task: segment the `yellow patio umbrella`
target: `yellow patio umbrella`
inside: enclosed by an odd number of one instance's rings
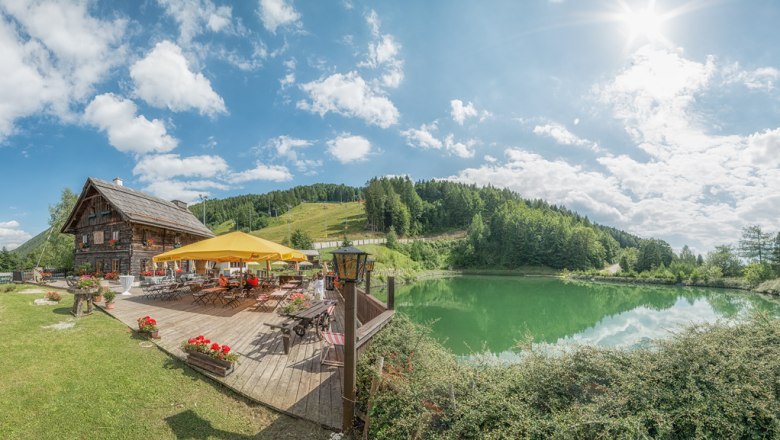
[[[303,253],[279,244],[238,231],[237,231],[204,240],[163,253],[153,257],[153,262],[164,262],[178,260],[204,260],[220,262],[274,261],[284,260],[289,261],[303,261],[307,259]]]

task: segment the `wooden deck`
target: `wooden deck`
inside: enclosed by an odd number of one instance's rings
[[[342,368],[320,364],[320,357],[324,344],[310,328],[302,339],[293,333],[292,346],[288,355],[284,355],[281,333],[263,324],[279,322],[285,320],[275,312],[258,312],[253,310],[254,300],[246,300],[243,306],[236,308],[224,307],[220,305],[192,305],[193,299],[189,294],[176,301],[143,298],[141,289],[133,288],[131,296],[117,295],[115,310],[106,311],[135,330],[138,318],[148,315],[157,320],[161,339],[156,342],[163,350],[181,359],[187,358],[180,346],[186,339],[201,335],[220,344],[228,344],[241,358],[233,373],[224,379],[199,369],[204,374],[252,400],[266,405],[285,413],[318,423],[329,428],[340,429],[342,414]],[[338,292],[326,292],[326,298],[340,300],[335,313],[334,331],[343,331],[344,319],[344,308]],[[340,348],[336,354],[332,349],[329,356],[344,359]]]

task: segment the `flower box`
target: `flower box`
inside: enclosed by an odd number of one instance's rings
[[[216,359],[206,354],[190,350],[186,350],[188,356],[187,357],[186,362],[191,365],[198,367],[222,377],[225,377],[234,371],[235,361],[229,361]]]

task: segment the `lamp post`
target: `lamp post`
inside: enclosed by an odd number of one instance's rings
[[[366,260],[365,277],[365,291],[366,295],[371,295],[371,274],[374,269],[375,261],[373,258],[369,258]]]
[[[344,347],[345,357],[344,361],[343,408],[342,431],[350,432],[353,426],[356,379],[356,294],[355,283],[362,281],[366,267],[367,253],[359,249],[349,246],[332,252],[334,269],[339,279],[344,281],[345,285],[343,292],[345,301],[345,342]]]

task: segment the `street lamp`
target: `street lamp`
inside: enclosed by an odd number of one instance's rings
[[[368,253],[351,246],[332,251],[334,269],[338,278],[344,282],[343,294],[345,301],[345,330],[344,335],[345,339],[344,348],[345,357],[344,361],[343,408],[342,431],[350,432],[353,426],[356,379],[356,294],[355,283],[360,281],[364,274]]]

